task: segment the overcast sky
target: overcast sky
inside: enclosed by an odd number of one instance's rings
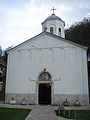
[[[49,10],[52,9],[53,5],[57,10],[56,9],[55,14],[65,21],[66,25],[66,27],[70,27],[73,23],[81,21],[85,17],[86,17],[90,16],[90,0],[0,0],[0,45],[1,45],[3,49],[5,49],[10,46],[15,46],[40,33],[41,33],[42,29],[41,23],[49,16],[52,14],[52,11]]]

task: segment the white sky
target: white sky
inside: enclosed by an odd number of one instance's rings
[[[58,9],[55,12],[55,14],[65,21],[66,25],[66,27],[70,27],[73,23],[83,20],[84,17],[90,16],[90,0],[0,0],[0,45],[1,45],[3,49],[5,49],[10,46],[15,46],[40,33],[41,33],[42,29],[41,23],[49,16],[52,14],[52,11],[49,10],[52,9],[53,6]]]

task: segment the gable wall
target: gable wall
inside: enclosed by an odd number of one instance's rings
[[[44,35],[40,35],[42,36],[38,36],[29,40],[26,42],[25,42],[22,44],[13,49],[12,51],[17,50],[23,49],[27,49],[40,48],[54,47],[62,47],[71,46],[75,46],[65,41],[63,40],[65,39],[59,38],[61,39],[54,38],[50,36]]]
[[[46,70],[50,73],[52,77],[52,81],[54,82],[53,87],[53,94],[88,94],[88,88],[87,73],[86,56],[86,52],[85,50],[81,48],[65,42],[48,37],[44,36],[44,38],[42,35],[42,37],[37,40],[37,39],[34,40],[29,43],[28,41],[28,43],[18,47],[9,53],[8,60],[7,78],[6,87],[6,93],[16,93],[35,94],[36,92],[36,82],[38,79],[40,73],[46,68]],[[33,47],[33,45],[36,45],[38,48]]]

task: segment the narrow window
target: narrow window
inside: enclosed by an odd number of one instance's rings
[[[1,68],[1,71],[3,71],[3,68]]]
[[[50,27],[50,33],[53,34],[53,27]]]
[[[90,61],[90,53],[88,51],[88,61]]]
[[[58,28],[58,32],[61,37],[61,28]]]

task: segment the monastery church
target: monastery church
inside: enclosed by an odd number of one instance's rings
[[[41,23],[42,27],[42,31],[41,33],[26,41],[13,48],[9,51],[8,52],[7,74],[6,82],[5,101],[8,104],[13,97],[15,99],[17,104],[21,104],[24,99],[25,104],[43,104],[56,105],[61,103],[67,99],[70,103],[72,105],[74,101],[79,100],[82,105],[85,105],[89,103],[88,83],[87,66],[87,58],[86,53],[87,49],[83,46],[77,44],[66,39],[65,38],[65,33],[64,31],[65,23],[60,17],[56,16],[53,11],[53,14],[46,19],[45,20],[45,21]]]

